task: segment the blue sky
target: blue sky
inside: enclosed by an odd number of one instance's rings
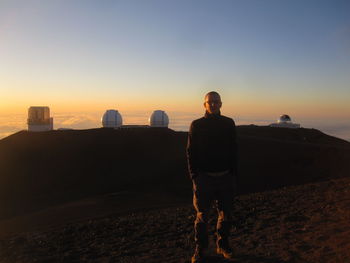
[[[216,90],[222,94],[224,105],[223,112],[236,119],[261,120],[275,120],[280,114],[287,113],[300,122],[310,120],[344,127],[344,120],[350,118],[350,88],[350,1],[289,1],[285,0],[205,1],[136,0],[120,1],[34,1],[21,1],[0,1],[0,90],[3,100],[0,106],[0,115],[24,113],[30,105],[47,105],[58,114],[65,112],[99,112],[109,108],[115,108],[127,114],[141,110],[150,111],[158,108],[187,115],[202,113],[202,97],[207,91]]]

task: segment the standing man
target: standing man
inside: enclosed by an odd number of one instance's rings
[[[192,122],[188,136],[187,155],[189,171],[193,184],[193,204],[196,211],[196,218],[194,223],[195,233],[195,252],[192,258],[192,263],[199,263],[203,261],[208,247],[208,214],[214,200],[215,201],[218,213],[217,228],[217,253],[222,255],[229,260],[233,257],[232,250],[228,241],[231,225],[231,219],[230,212],[233,199],[235,194],[237,174],[237,154],[236,131],[235,124],[233,119],[221,115],[220,110],[222,104],[220,96],[217,92],[213,91],[206,94],[205,99],[204,106],[206,110],[205,116]]]

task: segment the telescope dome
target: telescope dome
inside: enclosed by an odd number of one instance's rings
[[[278,123],[282,123],[291,122],[291,119],[289,115],[285,114],[284,114],[282,115],[281,115],[278,121]]]
[[[108,128],[116,128],[121,126],[122,124],[122,117],[120,113],[116,110],[110,109],[112,110],[107,110],[104,114],[102,118],[102,126]]]
[[[166,111],[159,110],[155,110],[152,114],[149,119],[150,126],[153,127],[163,127],[167,128],[169,124],[169,120],[168,115],[164,112]]]
[[[28,117],[27,121],[28,127],[28,131],[32,131],[36,132],[41,131],[48,131],[53,130],[53,119],[50,115],[50,111],[49,107],[45,106],[33,106],[28,109]]]
[[[277,122],[278,123],[273,123],[268,126],[272,127],[287,128],[299,128],[301,127],[300,124],[296,123],[293,123],[289,115],[285,114],[284,114],[280,116]]]

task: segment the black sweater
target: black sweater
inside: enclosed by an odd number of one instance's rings
[[[237,176],[237,153],[236,128],[233,119],[217,114],[212,114],[206,113],[205,116],[192,122],[188,136],[187,151],[187,156],[189,172],[192,179],[196,177],[201,172],[221,172],[229,169],[233,175]]]

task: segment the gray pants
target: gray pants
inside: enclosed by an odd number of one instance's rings
[[[196,218],[194,223],[195,231],[195,244],[204,248],[208,248],[208,217],[209,211],[214,201],[215,201],[218,214],[217,227],[217,245],[221,247],[228,246],[228,238],[232,223],[230,211],[235,193],[234,177],[229,173],[218,177],[210,176],[204,173],[200,173],[193,181],[193,204],[196,211]]]

